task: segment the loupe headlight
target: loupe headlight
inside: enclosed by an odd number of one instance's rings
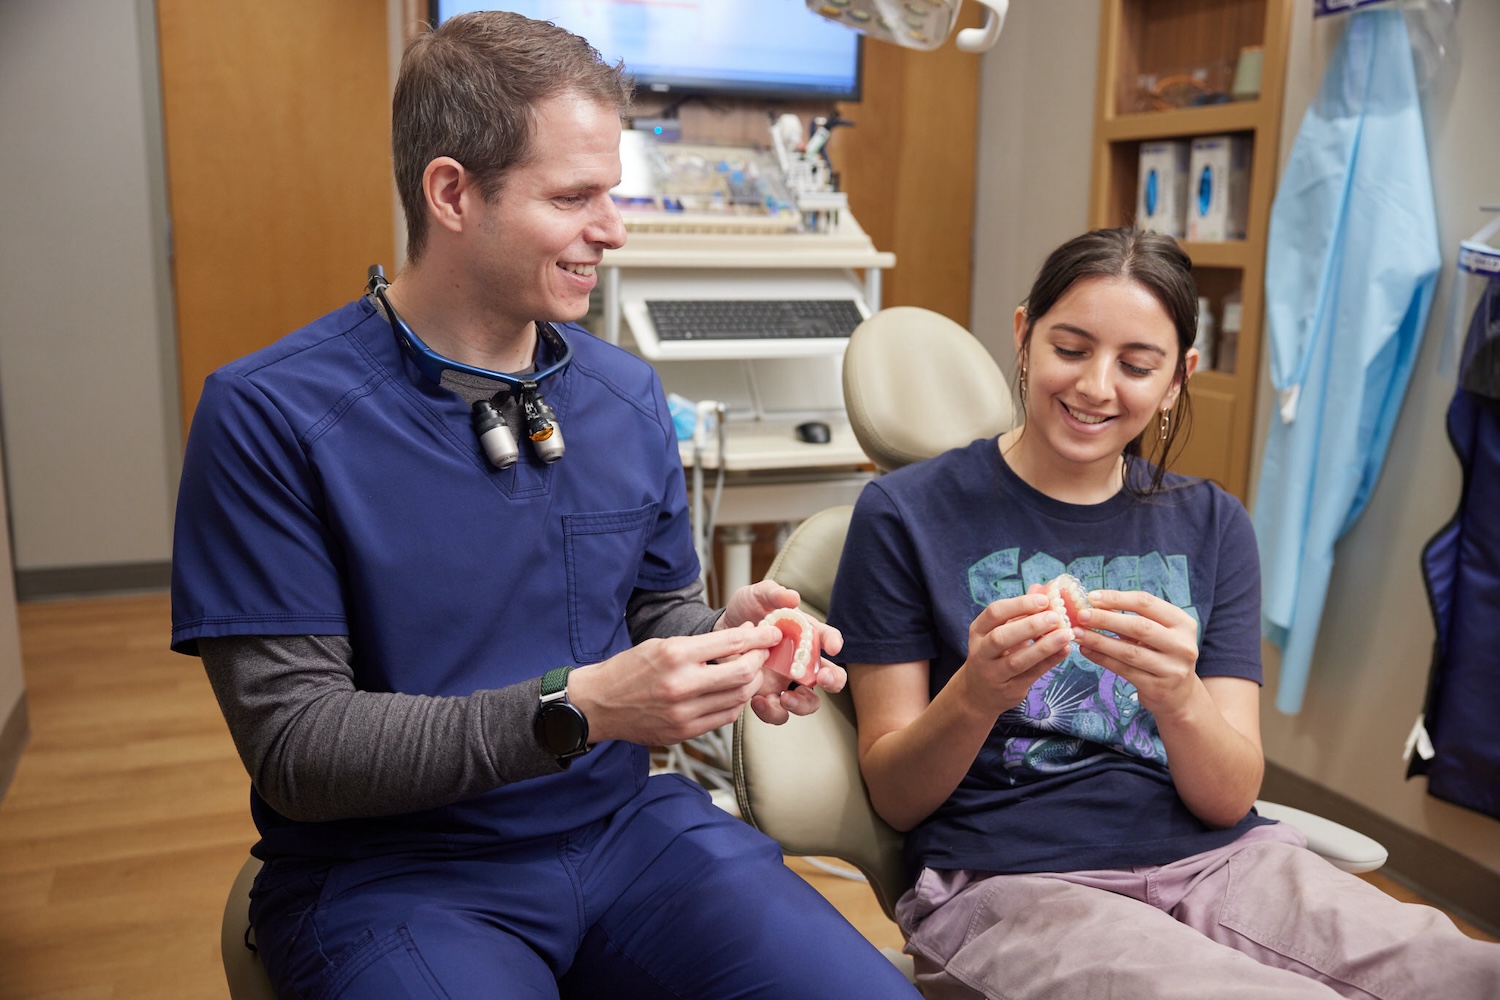
[[[565,449],[564,440],[553,411],[533,387],[522,392],[522,403],[528,436],[533,443],[538,456],[544,463],[551,464],[563,456]]]
[[[519,447],[514,435],[492,400],[479,400],[472,405],[473,424],[484,452],[490,463],[501,470],[514,466],[519,457]]]

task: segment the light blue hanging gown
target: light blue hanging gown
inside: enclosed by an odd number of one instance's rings
[[[1263,560],[1263,634],[1283,651],[1276,707],[1287,714],[1300,711],[1334,562],[1334,544],[1361,515],[1376,482],[1426,325],[1441,260],[1424,130],[1407,29],[1400,10],[1378,9],[1353,13],[1314,103],[1306,113],[1271,210],[1265,295],[1273,384],[1278,393],[1254,505],[1254,521]]]

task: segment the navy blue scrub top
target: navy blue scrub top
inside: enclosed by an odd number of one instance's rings
[[[185,456],[175,529],[172,596],[174,649],[192,655],[201,636],[347,634],[354,650],[355,683],[360,690],[450,696],[525,682],[558,665],[594,663],[629,648],[625,606],[633,589],[664,590],[686,586],[699,576],[675,434],[659,378],[649,365],[572,324],[557,327],[575,349],[573,363],[541,385],[566,440],[566,455],[553,465],[542,464],[524,441],[517,465],[498,471],[485,460],[462,398],[425,380],[402,353],[386,320],[363,298],[210,375],[194,417]],[[519,782],[449,807],[383,819],[299,824],[278,815],[252,792],[252,806],[263,840],[257,854],[350,857],[432,842],[435,834],[460,843],[490,844],[556,833],[609,814],[641,786],[647,771],[646,749],[632,744],[605,743],[560,774]]]

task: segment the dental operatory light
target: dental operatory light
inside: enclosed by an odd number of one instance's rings
[[[806,0],[807,8],[822,17],[869,36],[904,47],[931,50],[940,47],[956,25],[963,0]],[[997,42],[1011,0],[976,0],[987,9],[984,24],[977,28],[966,28],[957,32],[954,43],[961,51],[978,53],[990,49]]]

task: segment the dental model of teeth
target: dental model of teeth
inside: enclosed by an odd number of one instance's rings
[[[788,678],[797,685],[810,685],[814,683],[821,660],[821,642],[817,635],[816,622],[803,612],[793,609],[782,608],[771,612],[760,623],[774,625],[782,632],[782,641],[770,651],[765,667]]]
[[[1070,574],[1063,573],[1046,584],[1046,591],[1051,610],[1058,614],[1061,623],[1059,627],[1066,632],[1070,643],[1076,642],[1076,632],[1086,627],[1080,621],[1079,612],[1092,606],[1080,581]]]

